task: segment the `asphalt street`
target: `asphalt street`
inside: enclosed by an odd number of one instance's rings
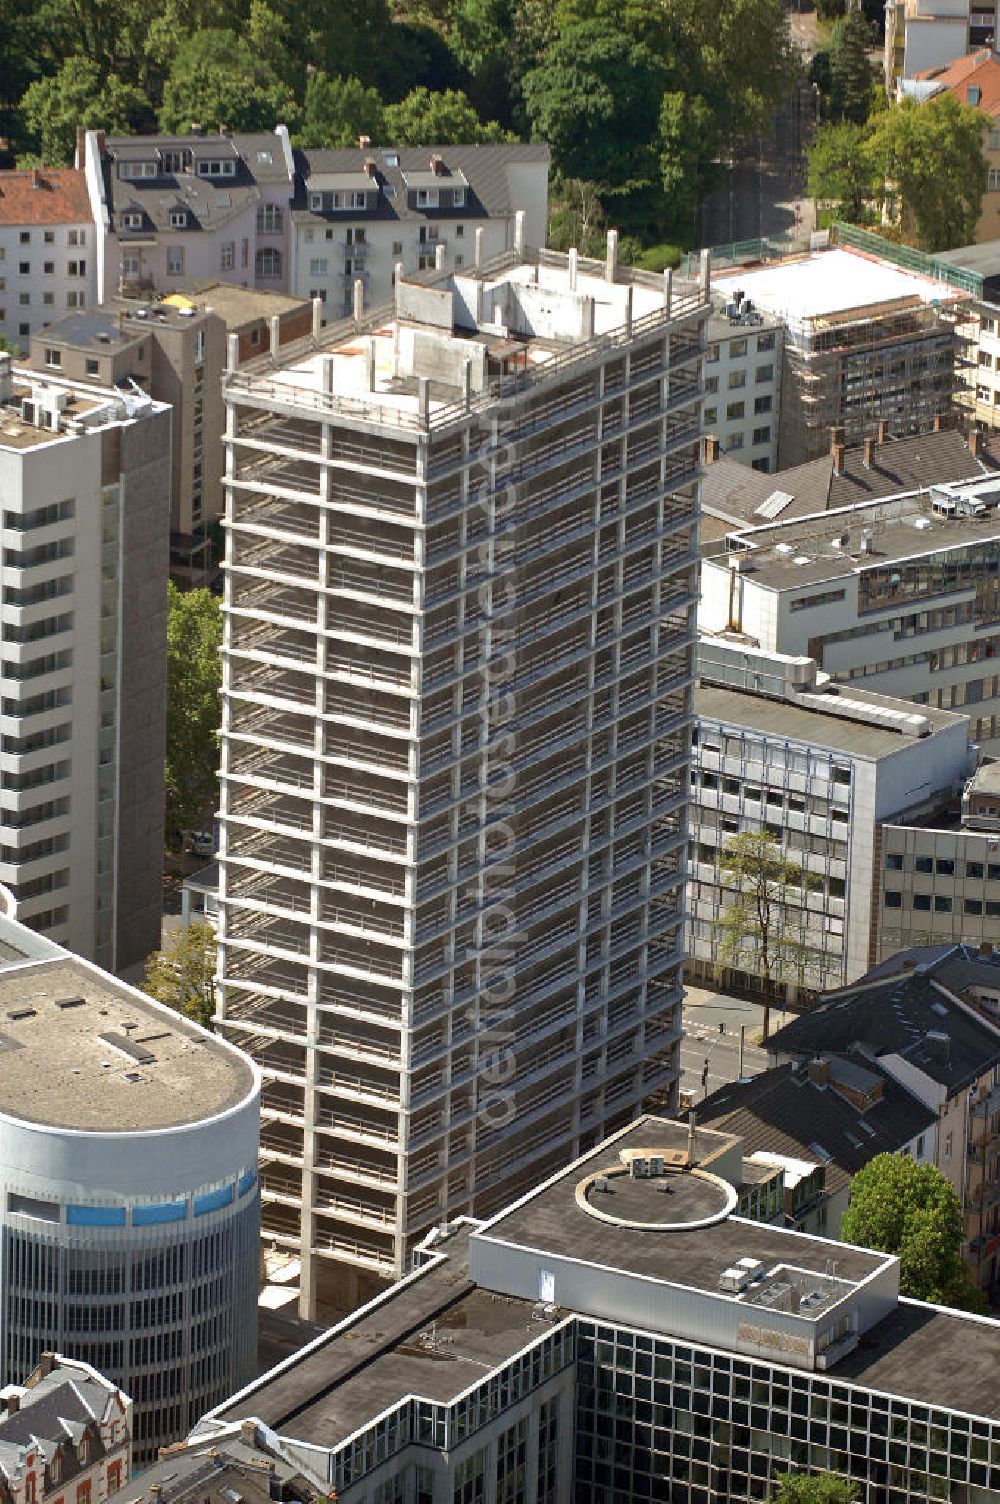
[[[759,1004],[725,994],[688,985],[684,1008],[684,1037],[681,1047],[682,1074],[681,1090],[692,1093],[697,1104],[707,1094],[702,1085],[702,1072],[707,1059],[708,1065],[708,1093],[742,1076],[756,1075],[768,1067],[767,1052],[751,1041],[758,1039],[762,1028],[763,1010]],[[771,1033],[781,1026],[787,1017],[780,1011],[772,1010],[770,1026]],[[740,1066],[740,1027],[745,1031],[741,1072]]]

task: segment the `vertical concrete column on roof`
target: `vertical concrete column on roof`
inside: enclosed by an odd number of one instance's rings
[[[330,355],[325,355],[322,359],[322,383],[323,391],[329,394],[333,392],[334,384],[334,358]]]
[[[322,327],[322,323],[323,303],[321,298],[317,297],[312,299],[312,336],[314,341],[319,339]]]
[[[364,315],[364,286],[362,278],[355,278],[353,286],[353,316],[356,323],[360,323]]]
[[[270,333],[270,355],[272,362],[276,364],[279,358],[280,344],[280,318],[276,315],[272,315],[269,321]]]
[[[516,210],[514,218],[514,247],[519,255],[523,255],[525,247],[525,233],[526,215],[524,210]]]
[[[586,297],[582,300],[581,315],[581,329],[580,336],[583,341],[593,339],[595,330],[595,302],[593,297]]]
[[[577,287],[578,273],[578,249],[574,247],[568,251],[568,283],[570,291],[575,291]]]
[[[672,301],[672,271],[669,267],[664,269],[663,276],[663,285],[664,307],[668,317],[671,311]]]
[[[435,270],[444,270],[445,254],[445,247],[443,243],[438,243],[435,249]]]
[[[711,253],[710,249],[706,248],[701,251],[700,262],[700,286],[703,292],[709,292],[711,273]]]
[[[418,406],[421,423],[427,424],[429,417],[429,392],[430,382],[428,377],[418,377]]]
[[[472,385],[472,363],[471,358],[466,358],[463,368],[462,378],[463,400],[465,410],[468,411],[471,405]]]
[[[627,336],[631,337],[633,321],[633,288],[630,284],[626,289],[625,310],[625,331]]]
[[[239,363],[239,337],[235,334],[227,335],[227,373],[232,374],[237,370]]]
[[[370,336],[367,342],[366,352],[367,386],[369,392],[374,392],[375,388],[376,345],[374,336]]]
[[[607,282],[614,283],[616,279],[618,260],[618,230],[611,229],[607,231],[606,246],[605,278]]]
[[[481,267],[483,262],[484,234],[484,230],[482,226],[478,226],[475,231],[475,241],[474,264],[477,269]]]
[[[404,266],[402,261],[396,261],[394,265],[393,283],[394,289],[394,299],[396,312],[399,313],[401,298],[401,288],[404,276]]]

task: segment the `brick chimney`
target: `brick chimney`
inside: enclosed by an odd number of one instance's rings
[[[106,134],[104,130],[97,130],[95,133],[97,148],[100,156],[104,157],[106,150]]]
[[[878,421],[877,432],[877,441],[880,445],[885,443],[887,439],[887,424],[885,418]]]
[[[864,441],[863,466],[867,469],[871,469],[874,463],[875,449],[875,440],[868,436]]]
[[[971,457],[975,457],[979,454],[980,440],[979,430],[974,429],[969,432],[967,443],[969,452]]]
[[[7,1414],[18,1414],[20,1407],[20,1395],[16,1394],[10,1394],[6,1400]]]
[[[439,155],[435,154],[430,157],[430,169],[436,175],[444,175],[444,165],[443,158]]]
[[[77,169],[83,169],[85,160],[85,149],[86,127],[79,125],[76,128],[76,146],[75,151],[74,164]]]
[[[40,1357],[38,1367],[40,1377],[44,1378],[48,1376],[53,1372],[56,1362],[56,1354],[52,1351],[43,1351]]]
[[[939,413],[934,415],[933,424],[933,432],[941,432],[945,425],[942,414]]]
[[[831,1074],[829,1060],[818,1057],[808,1061],[808,1078],[811,1083],[821,1087],[829,1084]]]
[[[374,158],[368,156],[364,163],[364,171],[370,178],[374,179],[376,175],[377,165]]]
[[[257,1441],[257,1422],[253,1419],[243,1419],[240,1424],[240,1440],[246,1445],[252,1447],[256,1447]]]
[[[40,169],[35,166],[32,170],[32,187],[36,189],[41,188],[45,185]]]
[[[838,476],[844,473],[845,457],[845,447],[842,442],[836,441],[831,444],[831,453],[833,464],[833,473]]]
[[[358,148],[363,151],[367,151],[371,149],[372,143],[370,136],[361,133],[358,138]]]
[[[703,440],[703,463],[706,465],[714,464],[718,461],[720,453],[720,443],[718,435],[706,434]]]

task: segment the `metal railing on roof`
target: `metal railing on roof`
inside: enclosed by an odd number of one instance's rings
[[[981,273],[957,266],[912,247],[889,241],[876,233],[844,222],[837,222],[832,228],[837,244],[864,251],[908,270],[945,283],[980,299],[983,293],[983,277]]]
[[[350,317],[323,329],[317,339],[308,335],[281,350],[276,363],[267,355],[256,358],[224,378],[224,390],[258,394],[292,403],[296,406],[419,433],[443,426],[550,381],[553,376],[586,359],[627,345],[636,338],[710,306],[709,296],[692,277],[689,286],[675,284],[669,310],[664,306],[632,320],[628,330],[623,326],[572,345],[545,360],[535,369],[520,369],[489,383],[466,404],[463,400],[432,407],[426,418],[419,413],[366,400],[267,379],[268,373],[286,366],[296,355],[330,351],[343,341],[380,332],[397,317],[392,303],[380,306],[359,322]],[[567,259],[558,253],[528,249],[523,252],[507,251],[462,274],[484,281],[521,265],[564,266]],[[616,279],[620,285],[662,286],[662,280],[654,274],[620,266]],[[406,281],[430,285],[446,276],[439,270],[407,273]],[[584,273],[603,275],[606,263],[584,259],[577,264]]]

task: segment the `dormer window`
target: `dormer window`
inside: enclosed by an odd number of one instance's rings
[[[197,162],[196,170],[198,176],[209,177],[234,176],[236,169],[235,161],[231,159],[220,160],[214,159],[204,159]]]
[[[352,201],[349,206],[354,208],[365,209],[367,205],[367,195],[363,192],[354,192],[351,196]]]
[[[313,192],[309,194],[309,207],[311,211],[318,212],[322,212],[323,208],[323,197],[322,193]]]
[[[56,1484],[60,1481],[62,1472],[62,1458],[61,1453],[57,1450],[54,1454],[49,1465],[49,1479],[51,1483]]]
[[[432,202],[431,192],[425,189],[419,189],[417,192],[417,207],[428,207]]]
[[[399,156],[397,152],[385,152],[383,157],[384,165],[388,168],[398,168],[399,164]]]
[[[119,164],[118,175],[122,180],[150,178],[157,176],[159,170],[156,161],[123,161]]]
[[[141,211],[137,210],[128,210],[123,213],[122,220],[124,228],[131,230],[136,230],[141,229],[143,222],[143,215]]]
[[[188,213],[186,209],[172,209],[169,213],[169,225],[171,229],[183,229],[187,228],[188,222]]]
[[[465,203],[465,190],[462,188],[457,188],[453,190],[453,207],[464,207]]]

